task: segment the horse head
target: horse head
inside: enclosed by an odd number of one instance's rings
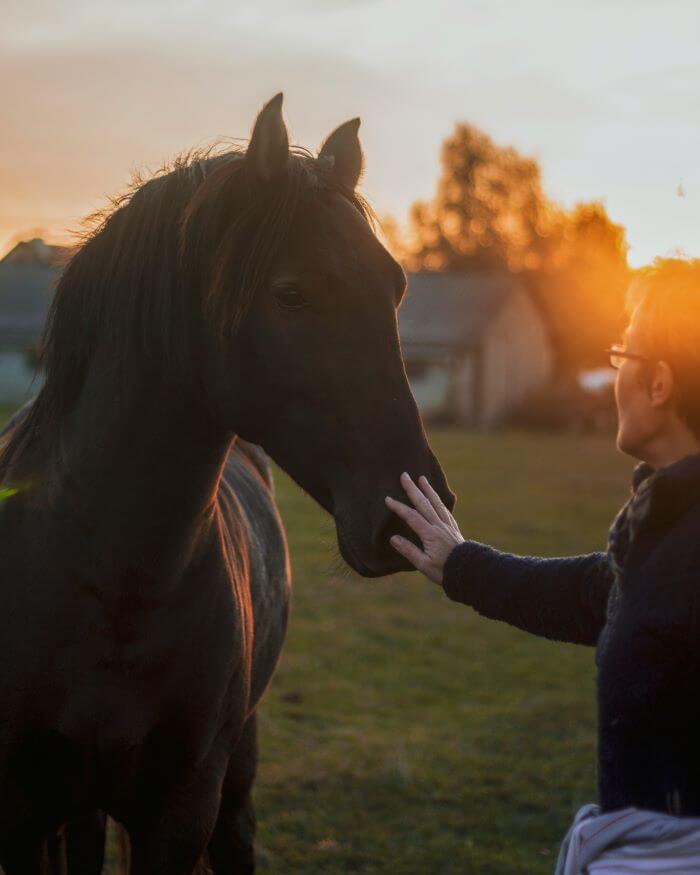
[[[218,415],[237,435],[259,444],[335,519],[340,554],[360,575],[379,576],[407,567],[388,542],[393,533],[409,534],[384,505],[385,494],[399,495],[399,474],[427,475],[449,508],[455,503],[442,471],[429,447],[402,363],[396,316],[406,285],[405,273],[375,235],[368,208],[356,192],[364,161],[358,136],[359,118],[343,124],[326,139],[317,156],[291,148],[282,114],[282,95],[278,95],[259,112],[244,160],[213,159],[200,193],[189,207],[184,236],[201,242],[214,233],[217,242],[204,274],[202,295],[211,305],[208,323],[212,332],[224,332],[229,341],[209,344],[207,384]]]

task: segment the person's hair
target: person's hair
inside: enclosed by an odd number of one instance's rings
[[[674,379],[674,402],[677,413],[688,425],[696,436],[700,437],[700,259],[658,258],[649,266],[641,269],[628,290],[627,307],[629,314],[636,314],[645,354],[657,361],[664,361],[670,366]]]

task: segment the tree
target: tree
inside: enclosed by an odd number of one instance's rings
[[[603,362],[603,348],[614,340],[619,330],[628,273],[624,228],[611,222],[602,203],[579,204],[569,213],[547,197],[543,189],[540,168],[535,160],[521,155],[514,147],[502,147],[473,125],[460,123],[443,145],[441,173],[433,200],[415,203],[410,212],[408,234],[399,246],[395,229],[391,229],[395,248],[402,253],[408,270],[466,270],[478,268],[500,268],[519,274],[527,283],[547,320],[562,370],[570,372]]]
[[[542,190],[540,170],[536,162],[519,154],[514,148],[497,146],[488,136],[473,125],[458,124],[453,135],[444,142],[442,153],[442,173],[432,202],[418,202],[412,208],[410,217],[411,243],[411,261],[422,268],[442,270],[481,266],[506,266],[513,270],[535,267],[550,224],[550,205]]]
[[[630,277],[624,227],[611,221],[603,204],[599,202],[577,204],[572,211],[560,213],[548,257],[529,279],[531,290],[547,315],[551,333],[556,345],[560,367],[568,374],[585,368],[598,366],[606,361],[605,349],[618,339],[623,328],[625,296]]]

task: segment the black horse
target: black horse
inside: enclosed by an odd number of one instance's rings
[[[0,445],[0,612],[0,863],[8,875],[42,873],[48,847],[65,823],[94,823],[94,812],[106,812],[128,830],[133,874],[187,875],[206,852],[216,875],[253,871],[253,815],[250,798],[256,759],[255,711],[272,676],[285,634],[290,578],[286,544],[262,447],[335,518],[341,555],[362,576],[382,576],[405,567],[387,542],[399,522],[384,508],[384,494],[397,492],[399,473],[427,474],[450,506],[454,501],[425,437],[402,367],[395,313],[405,289],[404,273],[373,234],[368,210],[355,191],[362,165],[357,119],[338,128],[317,156],[289,147],[279,95],[259,113],[247,152],[191,156],[136,189],[116,206],[68,264],[57,288],[43,345],[46,382],[32,405],[13,423]]]

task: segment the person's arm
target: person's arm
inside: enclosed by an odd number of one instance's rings
[[[542,558],[514,556],[473,541],[466,541],[452,550],[445,563],[442,585],[450,599],[469,605],[486,617],[501,620],[530,633],[557,640],[594,646],[605,622],[608,597],[613,578],[605,554],[599,553],[563,558]]]
[[[419,487],[404,473],[401,482],[414,507],[387,497],[387,505],[405,521],[421,540],[422,548],[399,536],[392,537],[391,542],[395,549],[434,582],[441,584],[449,598],[469,605],[486,617],[504,621],[528,632],[557,640],[594,645],[605,622],[608,597],[613,579],[604,553],[557,559],[514,556],[473,541],[465,541],[453,517],[425,478],[420,478]]]

